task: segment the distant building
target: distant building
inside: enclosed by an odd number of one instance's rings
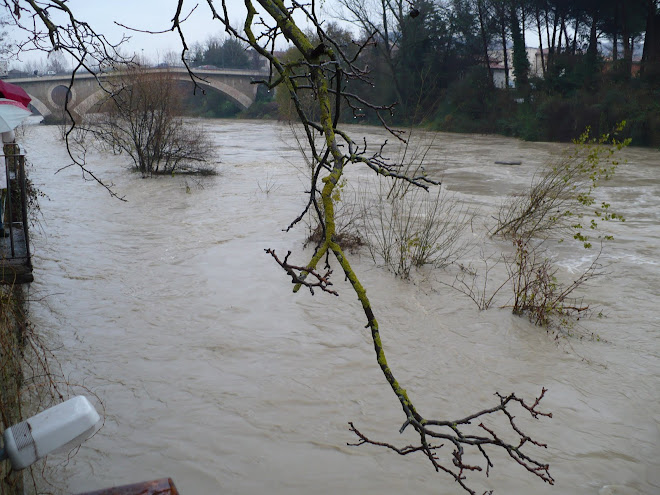
[[[496,88],[505,88],[506,82],[506,72],[504,62],[503,50],[492,50],[488,52],[490,67],[493,77],[493,82]],[[543,77],[543,68],[541,56],[541,52],[538,48],[528,47],[526,49],[528,60],[530,64],[529,76],[534,77]],[[513,66],[513,49],[507,49],[507,65],[508,71],[509,87],[515,87],[515,72]],[[547,49],[543,49],[545,60],[547,60]]]
[[[544,78],[544,66],[547,67],[549,56],[549,49],[545,47],[542,51],[538,48],[534,47],[526,47],[527,55],[530,65],[529,76],[532,77]],[[502,50],[492,50],[488,52],[490,67],[493,77],[493,82],[496,88],[504,88],[506,84],[506,78],[503,53]],[[507,55],[509,83],[509,87],[515,87],[515,72],[513,66],[513,50],[508,48]],[[602,71],[605,73],[613,71],[615,66],[622,63],[622,59],[620,56],[617,62],[613,62],[611,57],[607,56],[602,59]],[[630,66],[631,76],[635,77],[639,74],[641,67],[641,55],[635,54]]]
[[[496,88],[502,89],[506,87],[506,71],[505,67],[503,63],[495,63],[491,62],[490,65],[491,72],[493,76],[493,83]],[[509,87],[514,87],[514,81],[512,67],[508,67],[509,77]]]
[[[526,47],[527,55],[530,62],[530,76],[536,77],[543,78],[544,74],[544,65],[547,64],[549,50],[546,48],[542,50],[543,56],[539,48]]]

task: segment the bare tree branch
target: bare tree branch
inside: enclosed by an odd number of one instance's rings
[[[294,0],[287,4],[282,0],[244,0],[246,12],[244,26],[235,29],[230,23],[227,0],[220,3],[206,0],[212,15],[230,35],[245,42],[269,61],[269,76],[262,82],[271,88],[287,91],[303,129],[311,161],[311,181],[305,211],[313,204],[324,233],[308,263],[295,266],[288,261],[290,252],[282,261],[271,248],[266,250],[291,279],[296,292],[304,285],[314,294],[314,288],[337,296],[331,285],[331,257],[337,262],[360,302],[373,343],[377,364],[401,405],[404,421],[401,432],[411,425],[418,435],[418,444],[400,448],[370,439],[351,424],[351,429],[358,437],[358,445],[371,444],[391,449],[403,456],[420,451],[436,470],[447,473],[467,492],[474,493],[467,481],[467,474],[483,471],[481,466],[468,464],[465,460],[466,449],[470,448],[481,454],[487,475],[493,465],[488,448],[503,450],[517,463],[545,482],[553,484],[548,465],[534,459],[525,449],[545,446],[523,432],[514,421],[512,406],[522,407],[534,418],[551,415],[538,410],[538,406],[545,393],[545,389],[531,406],[515,395],[497,396],[500,404],[454,421],[428,419],[420,413],[404,387],[398,382],[387,360],[378,322],[365,289],[337,240],[335,191],[349,166],[364,167],[379,175],[425,189],[440,182],[421,174],[406,174],[400,164],[384,157],[385,144],[370,150],[365,140],[360,146],[341,128],[340,117],[344,105],[356,114],[361,106],[375,111],[387,131],[398,140],[405,141],[403,134],[387,124],[386,117],[394,108],[393,104],[372,104],[345,90],[346,80],[370,82],[367,68],[357,66],[357,60],[330,38],[317,14],[316,2],[301,4]],[[116,52],[116,47],[70,13],[64,0],[25,0],[26,7],[18,7],[18,0],[13,0],[10,5],[20,12],[14,16],[17,23],[21,12],[32,17],[35,21],[33,46],[45,48],[45,38],[49,41],[48,49],[75,51],[80,68],[89,68],[86,59],[89,53],[101,61],[112,59],[107,50]],[[357,50],[358,54],[379,35],[388,41],[384,48],[391,51],[396,44],[395,33],[384,23],[365,24],[368,36]],[[503,415],[518,441],[509,444],[502,434],[481,420],[496,415]],[[189,71],[185,56],[188,49],[182,29],[183,0],[177,0],[170,30],[178,32],[183,46],[181,56]],[[282,36],[301,53],[297,60],[288,62],[275,55],[276,39]],[[382,0],[385,14],[401,17],[410,5],[408,0]],[[436,452],[446,443],[451,443],[453,450],[452,464],[441,463]],[[49,9],[68,14],[69,25],[56,25],[50,20]],[[302,16],[313,28],[315,39],[303,32],[298,21]],[[314,102],[314,112],[309,112],[303,103],[303,97]],[[325,274],[318,270],[319,263],[325,263]],[[474,429],[468,428],[477,420],[481,421]],[[37,19],[45,28],[37,30]],[[8,7],[10,0],[3,0]]]

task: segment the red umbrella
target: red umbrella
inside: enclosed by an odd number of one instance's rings
[[[16,85],[0,80],[0,92],[2,97],[13,100],[17,101],[26,106],[31,102],[31,98],[24,89]]]

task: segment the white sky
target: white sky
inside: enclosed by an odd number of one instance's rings
[[[180,53],[181,44],[177,33],[171,32],[157,35],[133,32],[115,24],[115,21],[128,26],[144,30],[159,31],[171,28],[171,20],[175,12],[176,0],[69,0],[67,3],[80,20],[88,22],[97,32],[105,34],[111,42],[118,42],[124,34],[131,37],[122,50],[125,55],[143,55],[153,63],[160,63],[167,53],[173,51]],[[195,42],[204,43],[209,37],[225,34],[220,22],[212,19],[210,10],[204,0],[185,0],[183,12],[186,14],[197,5],[196,9],[183,25],[183,30],[189,47]],[[241,25],[245,18],[244,0],[227,0],[231,22],[235,25]],[[19,61],[11,60],[10,65],[15,66],[27,61],[46,61],[46,54],[42,52],[23,53]],[[326,12],[334,12],[334,0],[325,0],[320,3]],[[534,33],[527,33],[527,46],[538,46]],[[9,37],[16,37],[22,34],[15,28],[8,28]],[[221,9],[221,1],[215,0],[216,9]],[[326,13],[324,17],[330,20],[332,16]]]
[[[156,64],[167,52],[174,51],[180,53],[181,47],[178,33],[171,32],[156,35],[133,32],[116,25],[113,21],[143,30],[160,31],[171,28],[171,20],[175,13],[176,2],[172,0],[69,0],[67,3],[78,19],[86,21],[99,33],[103,33],[112,42],[118,42],[124,33],[132,39],[124,45],[123,52],[127,55],[142,54]],[[224,33],[223,27],[218,20],[213,21],[210,10],[204,0],[186,0],[183,12],[187,14],[193,7],[198,6],[187,21],[182,25],[189,48],[194,42],[204,43],[210,36],[216,36]],[[231,22],[235,25],[241,25],[245,18],[245,8],[243,0],[227,0]],[[21,62],[47,59],[45,53],[30,53],[21,55]],[[18,37],[20,32],[15,28],[8,28],[9,37]],[[216,9],[221,9],[221,3],[215,0]]]

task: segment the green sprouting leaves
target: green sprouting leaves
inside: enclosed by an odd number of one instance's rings
[[[509,198],[500,212],[495,233],[509,238],[520,237],[527,239],[536,238],[542,239],[553,238],[560,242],[565,238],[572,238],[583,243],[585,248],[593,246],[589,237],[597,235],[600,240],[610,239],[611,235],[598,235],[601,221],[624,221],[623,216],[611,210],[611,205],[605,201],[597,202],[596,193],[601,185],[612,178],[620,162],[616,157],[616,153],[630,144],[630,139],[619,140],[616,136],[625,128],[625,121],[617,125],[612,133],[603,134],[598,138],[591,138],[591,131],[588,127],[574,142],[574,146],[557,161],[549,165],[534,177],[529,191],[526,195]],[[588,226],[587,235],[584,225]]]
[[[574,143],[577,149],[573,156],[580,157],[582,151],[585,159],[575,161],[575,172],[567,175],[575,178],[576,188],[580,183],[580,176],[584,174],[583,183],[585,189],[578,193],[576,197],[578,203],[585,207],[592,207],[596,202],[594,192],[603,182],[611,179],[620,163],[618,159],[613,158],[616,153],[630,144],[630,139],[618,140],[615,136],[625,128],[625,120],[615,127],[614,134],[603,134],[597,139],[590,139],[588,128]],[[600,205],[593,210],[593,216],[589,221],[589,228],[594,231],[598,229],[599,225],[596,219],[604,221],[610,221],[614,220],[625,221],[623,216],[610,210],[611,204],[605,201],[601,201]],[[586,249],[592,247],[590,236],[582,232],[582,225],[577,224],[572,227],[577,230],[572,237],[582,243]],[[598,239],[609,240],[614,237],[610,235],[601,235]],[[580,212],[579,218],[587,216],[586,212]]]

